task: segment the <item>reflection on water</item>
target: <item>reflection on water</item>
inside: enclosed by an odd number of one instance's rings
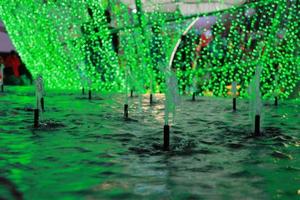
[[[171,125],[171,152],[162,152],[162,134],[164,111],[163,95],[158,95],[156,104],[149,106],[149,96],[144,97],[142,112],[138,111],[138,98],[129,98],[130,109],[129,116],[136,120],[127,121],[123,120],[123,95],[104,94],[91,101],[73,92],[65,95],[60,91],[48,91],[45,98],[46,110],[43,114],[44,124],[39,130],[33,130],[33,111],[35,100],[33,88],[9,87],[7,93],[0,96],[0,177],[7,179],[14,184],[18,191],[22,192],[24,199],[58,199],[62,198],[77,199],[238,199],[299,199],[300,179],[300,141],[299,134],[300,118],[298,112],[300,106],[298,101],[292,99],[275,108],[271,103],[265,102],[262,127],[265,135],[260,138],[251,138],[248,100],[238,100],[238,112],[232,112],[231,99],[203,97],[194,102],[189,101],[190,97],[184,98],[177,111],[175,123]],[[10,195],[5,185],[0,183],[0,197]]]

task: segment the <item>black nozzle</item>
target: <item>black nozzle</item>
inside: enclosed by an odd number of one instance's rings
[[[153,94],[150,94],[150,104],[153,104]]]
[[[39,126],[39,109],[34,109],[34,128],[38,128]]]
[[[278,106],[278,97],[275,97],[275,100],[274,105],[277,106]]]
[[[163,147],[164,151],[168,151],[169,149],[170,132],[170,129],[169,125],[164,125],[164,142]]]
[[[192,97],[192,101],[195,101],[196,99],[196,94],[197,93],[193,92]]]
[[[133,97],[133,90],[131,90],[130,93],[130,97]]]
[[[92,93],[90,89],[88,92],[88,99],[91,100],[92,98]]]
[[[261,136],[262,135],[260,131],[260,115],[255,115],[255,125],[254,136]]]
[[[236,98],[233,98],[233,111],[236,111]]]
[[[40,101],[41,105],[41,108],[44,113],[45,110],[45,104],[43,96]]]
[[[127,119],[128,119],[128,104],[124,104],[124,118]]]

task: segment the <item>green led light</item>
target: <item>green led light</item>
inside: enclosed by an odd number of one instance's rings
[[[195,18],[181,15],[180,10],[170,13],[162,11],[160,4],[155,5],[155,10],[151,12],[143,11],[142,7],[138,8],[136,13],[129,11],[128,6],[116,0],[107,1],[85,0],[72,1],[66,0],[55,1],[51,0],[30,1],[2,0],[0,7],[0,17],[3,21],[22,59],[33,75],[43,74],[46,87],[66,89],[78,89],[83,86],[102,91],[124,91],[125,85],[141,93],[148,92],[163,92],[165,88],[165,72],[175,47],[177,51],[172,62],[172,69],[176,71],[180,93],[189,93],[195,89],[202,95],[228,96],[228,86],[235,80],[240,87],[239,92],[240,96],[247,96],[249,83],[253,77],[257,65],[261,65],[263,69],[261,77],[261,91],[264,97],[278,95],[282,98],[286,98],[292,93],[299,82],[299,50],[296,45],[299,44],[299,22],[298,17],[299,5],[296,1],[272,0],[250,3],[223,11],[214,12],[206,16],[215,16],[216,22],[205,30],[194,26],[184,35],[185,30]],[[112,33],[117,33],[119,41],[118,53],[114,50]],[[203,45],[202,35],[206,32],[213,38],[207,45]],[[112,21],[109,25],[105,14],[109,10]],[[175,46],[180,38],[182,39],[177,50]]]

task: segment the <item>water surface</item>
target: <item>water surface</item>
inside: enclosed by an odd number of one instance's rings
[[[0,195],[9,199],[9,187],[14,187],[21,193],[24,199],[167,199],[286,199],[300,199],[297,193],[300,188],[300,133],[299,100],[291,100],[280,102],[278,107],[273,106],[273,102],[265,100],[263,110],[263,137],[255,138],[251,137],[251,129],[248,101],[238,99],[237,112],[232,112],[230,98],[198,97],[196,102],[189,101],[190,97],[183,97],[174,121],[171,125],[171,150],[167,152],[162,151],[162,137],[164,106],[164,95],[156,95],[157,104],[149,106],[149,95],[144,95],[142,108],[138,109],[138,98],[129,98],[130,116],[133,120],[127,121],[123,119],[123,109],[124,95],[116,94],[93,94],[97,97],[90,101],[79,92],[48,91],[45,98],[46,112],[42,114],[43,126],[38,129],[33,129],[33,111],[35,100],[34,87],[8,87],[5,94],[0,94],[0,178]],[[11,182],[9,186],[3,180]]]

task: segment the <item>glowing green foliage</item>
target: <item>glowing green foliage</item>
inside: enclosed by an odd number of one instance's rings
[[[21,1],[15,0],[2,0],[0,7],[0,17],[4,22],[13,41],[22,58],[34,76],[42,72],[47,87],[64,88],[79,88],[83,85],[97,90],[116,91],[123,91],[125,85],[142,93],[146,91],[157,92],[165,90],[165,76],[166,68],[170,67],[176,71],[181,93],[188,93],[196,91],[203,95],[228,96],[228,86],[235,80],[240,87],[239,92],[241,96],[247,96],[249,83],[253,77],[257,65],[261,65],[263,69],[261,79],[261,90],[265,97],[276,95],[286,98],[294,91],[299,81],[299,22],[299,1],[285,0],[275,0],[257,1],[232,8],[224,11],[220,11],[199,16],[184,16],[178,11],[171,13],[164,12],[160,4],[154,5],[155,9],[151,12],[143,11],[142,4],[135,10],[131,10],[124,4],[117,0],[80,0],[76,1],[64,0],[57,1],[53,0]],[[184,32],[191,22],[199,17],[198,21],[188,32]],[[170,62],[174,48],[176,52],[174,58]],[[175,49],[177,41],[181,39],[179,46]]]
[[[33,75],[35,76],[39,73],[43,74],[46,86],[56,88],[79,88],[84,84],[99,90],[119,90],[121,82],[119,72],[117,55],[112,49],[111,38],[104,12],[105,8],[100,4],[95,1],[85,1],[81,0],[77,1],[62,0],[58,1],[29,1],[5,0],[1,2],[0,10],[1,12],[0,17],[4,21],[8,31],[20,55]]]
[[[261,90],[265,98],[266,97],[278,95],[285,99],[296,89],[296,85],[299,81],[299,47],[296,46],[299,42],[299,21],[297,20],[299,13],[299,4],[294,1],[282,1],[264,1],[257,3],[252,3],[233,9],[222,12],[214,13],[208,20],[208,22],[213,21],[211,26],[201,28],[194,26],[182,40],[181,45],[177,51],[173,66],[176,70],[179,78],[181,93],[190,92],[189,87],[196,84],[199,93],[203,95],[207,95],[211,94],[219,96],[226,96],[229,92],[228,87],[233,81],[237,81],[241,88],[239,93],[243,96],[247,96],[249,83],[254,75],[256,66],[260,64],[263,68],[261,79]],[[203,36],[210,34],[211,41]],[[208,44],[200,45],[205,43],[204,39],[209,40]],[[217,18],[215,22],[211,19]],[[197,52],[197,48],[202,50]]]

